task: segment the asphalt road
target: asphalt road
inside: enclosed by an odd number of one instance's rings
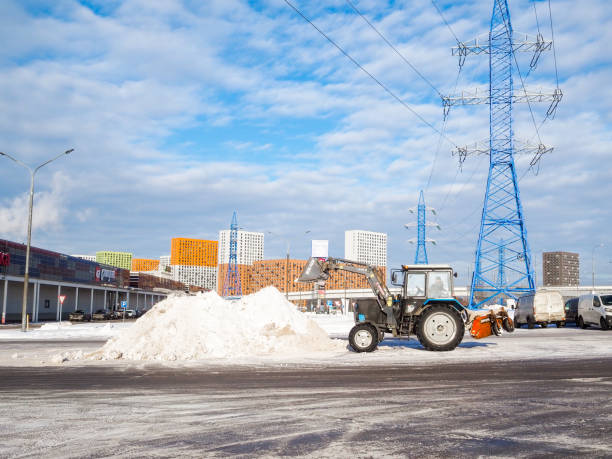
[[[569,456],[612,457],[612,357],[606,359],[582,361],[538,361],[420,366],[311,368],[220,367],[216,368],[121,367],[103,366],[68,367],[0,368],[0,457],[136,457],[269,456],[302,455],[315,457],[490,456]]]

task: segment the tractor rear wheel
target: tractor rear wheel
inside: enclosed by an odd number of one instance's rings
[[[455,349],[462,340],[465,332],[465,326],[460,314],[457,310],[450,306],[443,304],[439,304],[428,308],[422,313],[417,323],[416,332],[419,342],[427,349],[433,351],[449,351]]]
[[[379,341],[378,331],[373,325],[366,323],[361,323],[354,326],[349,333],[349,344],[355,352],[371,352],[375,350]]]

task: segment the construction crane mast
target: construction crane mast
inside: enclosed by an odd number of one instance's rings
[[[417,208],[407,209],[411,213],[417,213],[417,223],[412,223],[404,224],[405,228],[410,228],[417,227],[417,238],[408,240],[411,243],[417,243],[417,247],[416,251],[414,264],[428,264],[428,259],[426,247],[426,243],[431,243],[436,244],[435,240],[426,238],[426,227],[435,227],[439,230],[442,228],[436,223],[430,223],[426,221],[426,212],[429,211],[436,215],[435,209],[425,205],[423,190],[421,190],[420,193]]]
[[[490,108],[490,135],[488,147],[460,148],[456,151],[461,164],[469,154],[490,154],[490,163],[476,253],[475,266],[471,284],[470,307],[475,308],[482,304],[498,302],[535,290],[534,275],[523,210],[519,190],[514,155],[519,151],[523,153],[534,153],[533,166],[543,154],[553,150],[541,143],[534,145],[515,146],[513,127],[513,103],[551,102],[546,117],[552,117],[562,97],[562,91],[557,87],[551,94],[543,91],[527,91],[514,53],[518,51],[534,52],[530,65],[533,70],[542,52],[552,49],[552,42],[544,40],[540,33],[533,39],[528,36],[518,36],[513,33],[507,0],[494,0],[488,42],[482,44],[478,39],[465,43],[459,43],[452,51],[459,59],[459,66],[463,65],[466,56],[470,54],[489,54],[489,91],[475,91],[442,98],[445,117],[452,106],[459,105],[488,104]],[[515,94],[513,76],[515,65],[523,90]]]

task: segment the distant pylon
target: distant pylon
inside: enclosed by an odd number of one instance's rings
[[[229,252],[229,260],[222,293],[222,297],[242,296],[240,274],[237,265],[237,236],[238,228],[236,211],[234,211],[230,229]]]
[[[426,238],[426,226],[432,226],[437,227],[439,231],[441,229],[439,225],[435,223],[426,223],[426,211],[431,211],[435,216],[436,214],[435,209],[430,207],[426,207],[423,192],[421,189],[417,209],[411,208],[407,210],[411,213],[417,213],[417,223],[410,223],[403,225],[407,228],[417,227],[417,239],[410,239],[409,242],[412,243],[416,242],[417,246],[414,264],[428,264],[428,259],[426,247],[426,242],[436,244],[435,240]]]

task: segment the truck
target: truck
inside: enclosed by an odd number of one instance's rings
[[[509,332],[514,330],[513,322],[504,309],[475,312],[468,309],[454,297],[453,280],[456,275],[450,265],[402,265],[401,269],[394,269],[391,274],[391,283],[402,288],[399,294],[392,294],[387,286],[381,273],[373,265],[334,257],[322,258],[311,257],[296,282],[305,282],[324,283],[330,276],[332,271],[343,271],[355,273],[365,276],[374,294],[374,299],[363,299],[356,302],[354,313],[355,324],[349,334],[349,345],[357,352],[373,352],[388,332],[395,337],[408,337],[415,335],[423,347],[432,351],[451,351],[461,343],[467,326],[473,338],[482,338],[493,334],[500,335],[502,328]]]
[[[553,291],[537,291],[519,296],[514,315],[515,327],[519,327],[526,323],[530,330],[537,324],[544,328],[548,327],[549,324],[555,323],[558,328],[565,326],[566,320],[563,298],[559,292]]]
[[[612,295],[607,294],[592,293],[580,296],[578,300],[577,321],[577,326],[583,329],[585,329],[591,325],[599,326],[603,330],[608,330],[612,329]]]

